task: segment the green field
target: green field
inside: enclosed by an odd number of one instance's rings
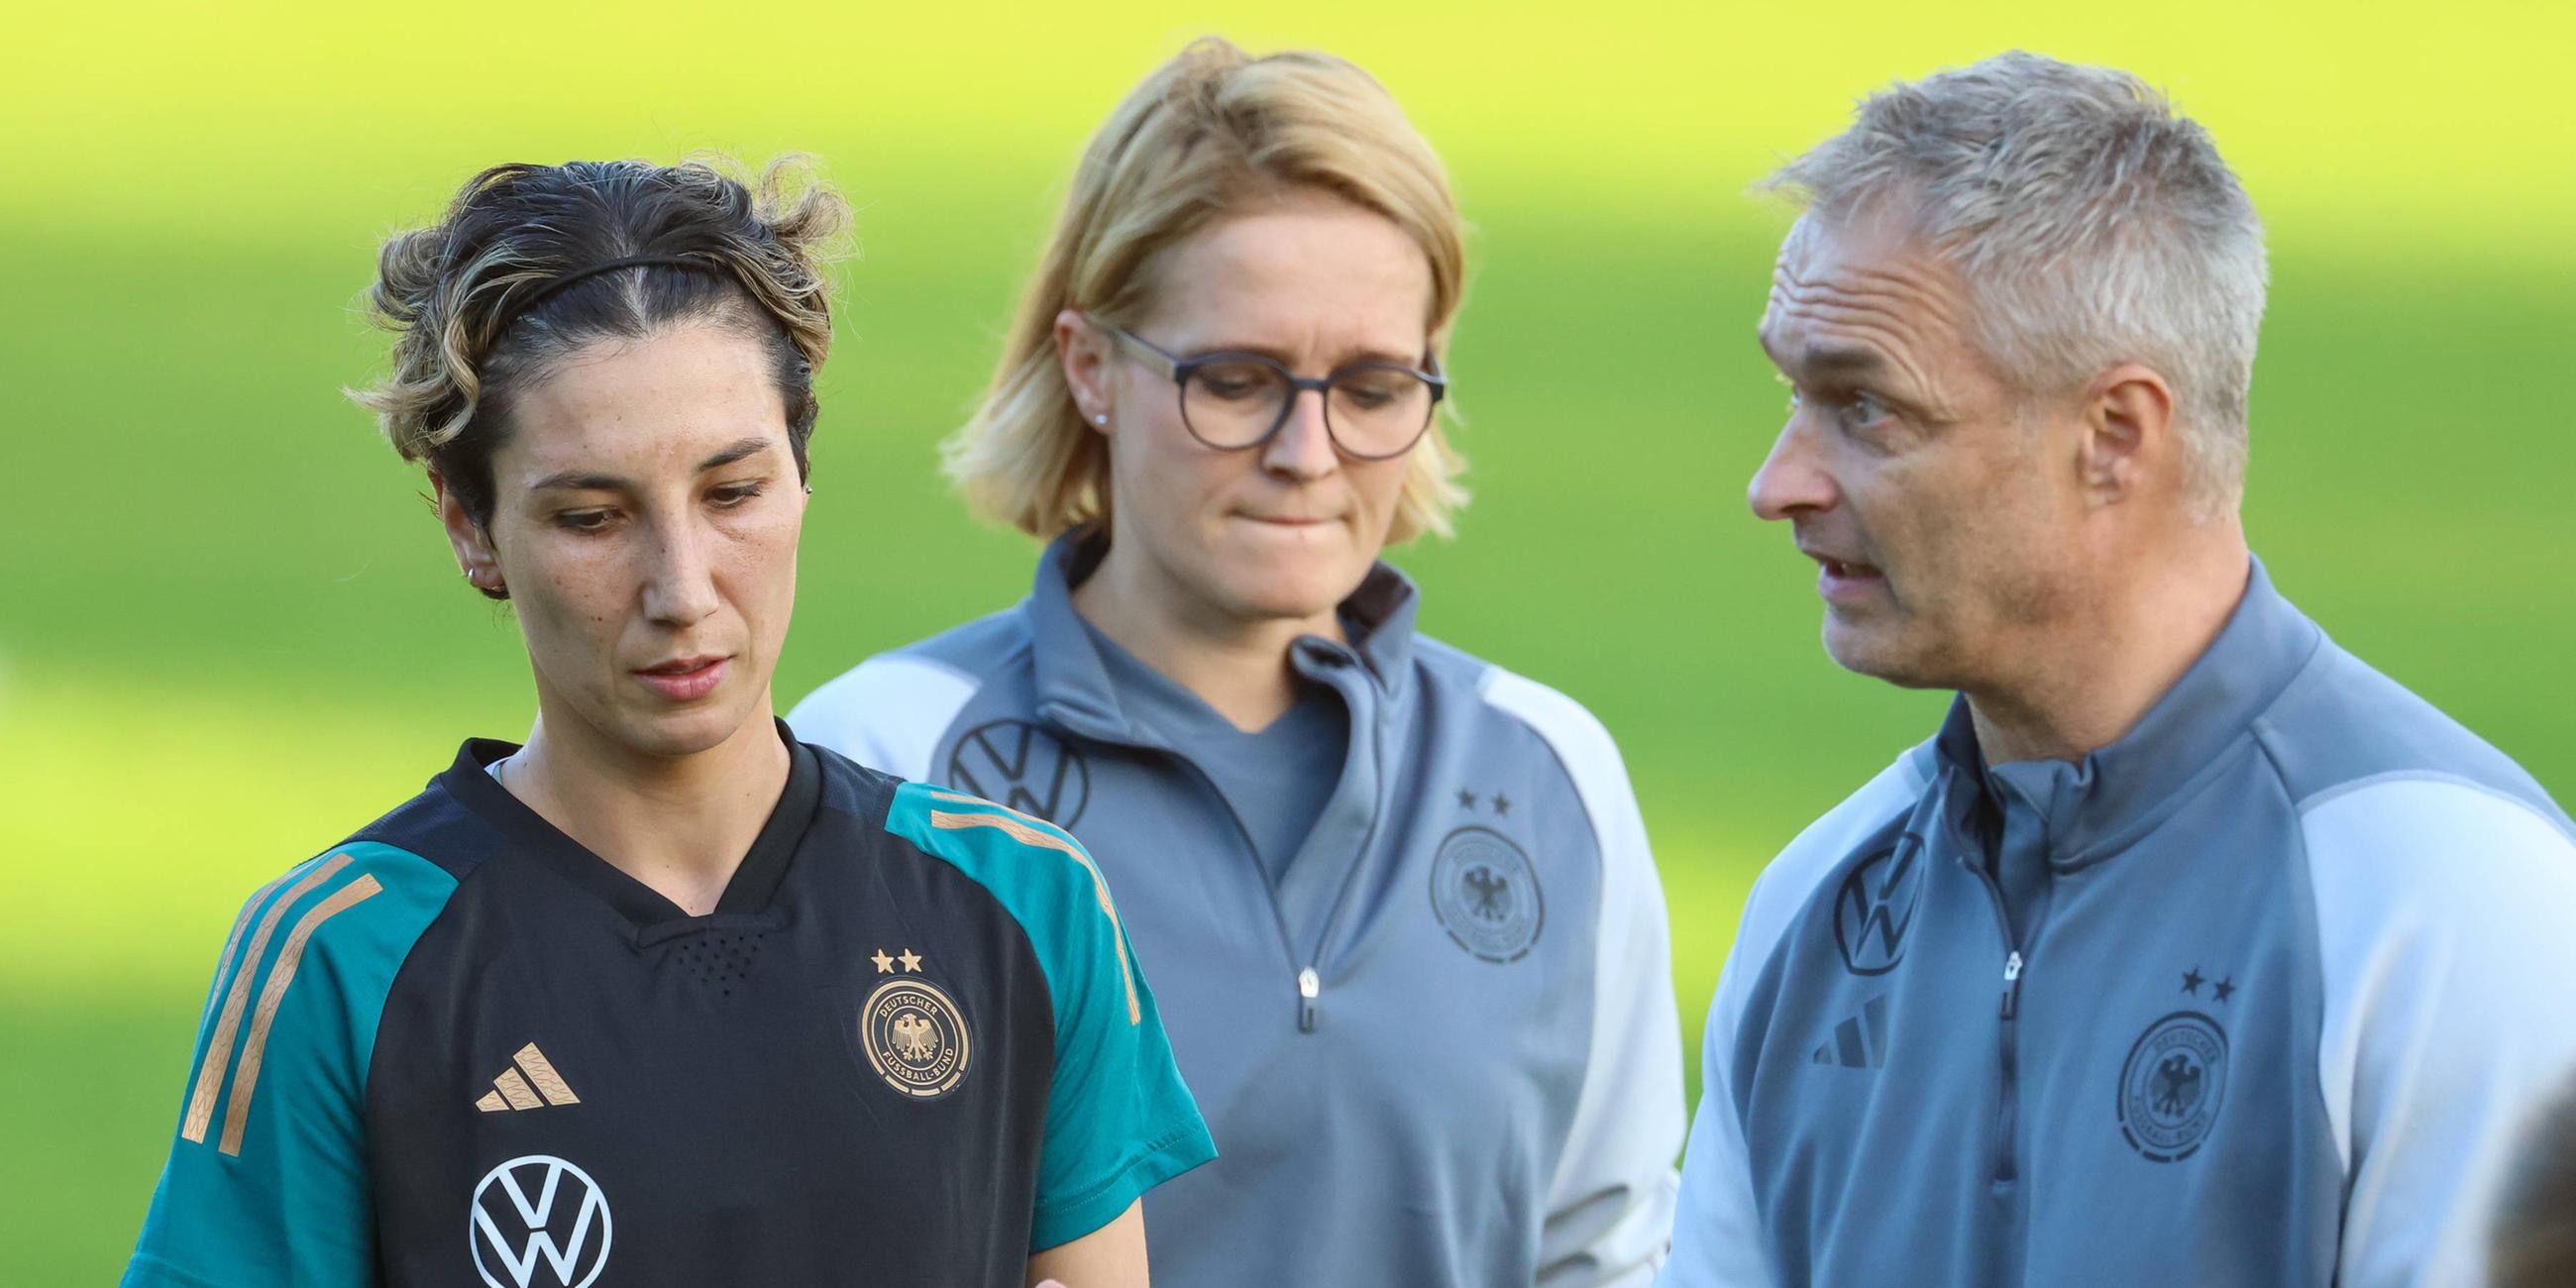
[[[353,307],[383,231],[426,216],[464,174],[495,160],[808,148],[860,204],[861,258],[845,266],[839,350],[826,376],[801,606],[779,680],[782,706],[861,657],[1007,603],[1025,588],[1031,547],[969,524],[933,475],[934,445],[974,393],[1075,148],[1125,85],[1199,26],[1196,10],[1124,4],[1036,22],[994,15],[967,46],[923,17],[855,19],[818,5],[774,31],[669,37],[681,11],[622,10],[615,31],[541,13],[480,44],[501,8],[411,21],[272,7],[218,23],[175,5],[22,34],[0,75],[0,132],[27,145],[0,195],[0,538],[0,862],[14,918],[0,941],[0,1262],[12,1284],[100,1283],[122,1263],[167,1143],[206,973],[242,894],[412,792],[468,734],[518,735],[530,708],[515,625],[460,587],[421,490],[336,388],[370,378],[383,351]],[[1842,675],[1819,652],[1811,567],[1743,510],[1743,485],[1776,428],[1780,396],[1750,339],[1782,217],[1739,193],[1776,155],[1818,138],[1871,86],[2012,44],[2130,64],[2177,91],[2241,165],[2274,230],[2275,286],[2257,382],[2250,530],[2283,587],[2354,649],[2482,731],[2564,795],[2576,791],[2576,699],[2566,678],[2576,426],[2555,385],[2576,327],[2576,203],[2561,164],[2576,136],[2542,69],[2544,8],[2499,2],[2434,29],[2315,35],[2283,18],[2226,42],[2192,38],[2231,7],[2186,4],[2154,35],[2038,10],[1859,21],[1829,58],[1785,9],[1733,17],[1597,9],[1571,27],[1551,9],[1327,4],[1232,28],[1253,45],[1308,41],[1353,53],[1384,76],[1451,159],[1475,232],[1472,294],[1453,357],[1475,498],[1457,539],[1399,555],[1426,586],[1426,629],[1574,694],[1618,734],[1642,796],[1672,902],[1676,979],[1692,1044],[1747,883],[1781,842],[1931,725],[1941,701]]]

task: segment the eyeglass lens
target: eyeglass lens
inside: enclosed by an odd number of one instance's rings
[[[1324,397],[1327,430],[1346,453],[1365,457],[1391,456],[1408,449],[1429,425],[1435,401],[1432,386],[1414,372],[1397,367],[1365,366],[1344,369],[1333,377]],[[1182,386],[1182,413],[1190,430],[1213,448],[1246,447],[1265,438],[1284,418],[1297,391],[1282,368],[1257,358],[1220,359],[1196,367]]]

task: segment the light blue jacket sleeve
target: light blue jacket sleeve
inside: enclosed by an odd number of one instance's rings
[[[1563,767],[1591,824],[1599,860],[1598,923],[1595,927],[1591,1024],[1582,1090],[1551,1179],[1542,1229],[1536,1281],[1539,1288],[1643,1288],[1665,1262],[1672,1235],[1677,1178],[1673,1162],[1682,1143],[1685,1101],[1678,1011],[1672,984],[1669,920],[1643,820],[1614,739],[1600,722],[1572,698],[1499,668],[1491,668],[1479,682],[1484,698],[1537,732]]]
[[[2576,843],[2560,823],[2527,806],[2454,778],[2394,775],[2339,791],[2305,809],[2303,817],[2324,983],[2318,1078],[2346,1179],[2337,1281],[2351,1288],[2412,1288],[2486,1283],[2486,1248],[2515,1150],[2576,1069],[2576,942],[2562,922],[2576,902]]]
[[[1746,1133],[1734,1091],[1737,1038],[1754,983],[1803,908],[1859,841],[1907,810],[1926,784],[1909,753],[1799,835],[1765,870],[1750,892],[1709,1012],[1703,1039],[1702,1094],[1684,1157],[1671,1256],[1656,1288],[1766,1288],[1772,1282],[1769,1252],[1754,1181]]]

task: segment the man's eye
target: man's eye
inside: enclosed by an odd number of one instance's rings
[[[1868,432],[1882,425],[1890,416],[1888,406],[1875,395],[1862,391],[1852,396],[1842,407],[1841,412],[1846,428],[1858,432]]]
[[[613,512],[604,510],[594,510],[563,512],[556,516],[555,522],[558,527],[570,531],[587,533],[604,531],[613,519]]]
[[[710,502],[720,508],[730,509],[740,507],[763,493],[763,484],[755,482],[719,487],[710,493]]]

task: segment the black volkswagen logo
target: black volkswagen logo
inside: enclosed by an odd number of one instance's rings
[[[1909,831],[1893,847],[1862,862],[1846,876],[1837,895],[1834,910],[1834,935],[1846,966],[1853,973],[1866,976],[1883,974],[1893,969],[1903,957],[1905,938],[1919,904],[1923,884],[1922,845],[1919,837]]]
[[[1024,720],[998,720],[981,725],[958,738],[948,762],[949,785],[1069,829],[1079,820],[1088,802],[1089,774],[1081,755],[1054,735]]]

